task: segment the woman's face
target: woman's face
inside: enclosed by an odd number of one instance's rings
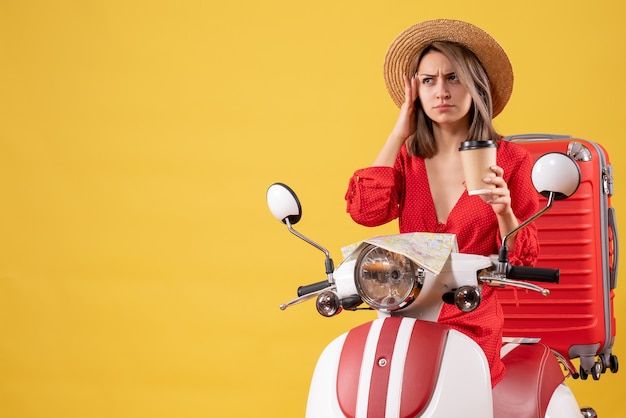
[[[465,128],[469,126],[469,112],[472,102],[471,96],[467,90],[460,82],[449,59],[441,53],[436,51],[430,51],[423,56],[417,70],[418,86],[418,95],[426,115],[436,124],[455,126],[463,124]]]

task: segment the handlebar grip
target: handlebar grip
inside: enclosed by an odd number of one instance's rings
[[[507,276],[507,278],[515,280],[521,280],[538,282],[559,283],[560,275],[560,270],[558,269],[545,268],[522,266],[510,266]]]
[[[320,290],[324,289],[328,287],[331,285],[327,279],[323,281],[298,287],[297,292],[298,297],[304,296],[304,295],[316,292]]]

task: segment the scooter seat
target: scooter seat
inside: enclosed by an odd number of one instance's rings
[[[506,373],[503,379],[493,388],[494,418],[540,418],[544,417],[551,398],[555,390],[564,380],[564,375],[560,365],[549,347],[541,343],[521,344],[505,355],[502,359],[505,365]]]

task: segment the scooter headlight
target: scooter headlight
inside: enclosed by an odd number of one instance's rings
[[[376,246],[370,245],[361,252],[355,266],[355,284],[361,298],[373,308],[385,311],[393,311],[408,306],[417,296],[419,289],[416,273],[417,269],[414,263],[408,258],[400,254],[392,252]]]

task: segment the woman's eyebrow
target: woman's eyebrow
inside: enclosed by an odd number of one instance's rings
[[[438,75],[434,74],[422,73],[418,73],[417,76],[420,77],[435,77]],[[457,73],[454,71],[450,71],[452,72],[444,73],[443,76],[445,76],[455,75]]]

